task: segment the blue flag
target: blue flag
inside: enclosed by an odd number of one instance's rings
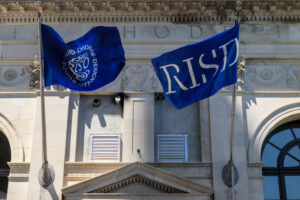
[[[239,23],[232,28],[216,35],[203,41],[182,47],[173,51],[167,52],[158,57],[152,59],[152,63],[163,88],[165,99],[173,106],[178,109],[180,109],[193,103],[213,95],[223,87],[233,84],[237,82],[238,47],[239,43]]]
[[[125,65],[125,61],[124,52],[118,30],[116,27],[102,27],[100,26],[93,28],[83,36],[66,44],[55,30],[49,26],[42,24],[41,28],[44,62],[44,81],[46,86],[57,84],[64,86],[73,90],[84,91],[90,91],[101,87],[115,80]]]

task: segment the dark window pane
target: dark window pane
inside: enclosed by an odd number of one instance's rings
[[[300,128],[293,128],[294,131],[297,138],[300,139]]]
[[[6,196],[8,184],[8,178],[6,177],[0,177],[0,200],[5,199],[6,199]]]
[[[299,162],[298,162],[293,158],[288,155],[286,155],[284,159],[284,167],[295,167],[299,166]]]
[[[276,134],[272,137],[271,136],[270,142],[271,142],[280,148],[282,148],[288,143],[293,140],[294,140],[294,138],[292,134],[290,129],[288,129],[283,131],[282,131]]]
[[[0,168],[9,168],[7,164],[7,162],[9,162],[11,158],[10,148],[8,140],[4,134],[0,132]]]
[[[267,144],[264,149],[263,155],[262,156],[262,160],[264,164],[264,167],[276,167],[277,165],[277,158],[279,154],[279,150],[275,148],[269,144]]]
[[[295,146],[289,151],[289,155],[290,154],[299,160],[300,160],[300,150],[299,146],[300,144],[299,144]]]
[[[278,181],[278,177],[276,176],[265,176],[263,180],[264,192],[264,199],[267,200],[280,200],[279,190]]]
[[[300,198],[300,176],[285,176],[286,187],[287,199],[288,200],[299,200]]]

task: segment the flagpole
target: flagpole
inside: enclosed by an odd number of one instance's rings
[[[235,168],[233,159],[233,155],[234,137],[234,133],[235,119],[236,101],[236,97],[237,83],[233,85],[232,104],[231,122],[230,147],[230,157],[228,163],[228,178],[230,178],[229,183],[230,192],[231,198],[232,200],[235,199],[234,196],[234,190],[235,180],[237,175],[235,174],[237,171],[235,173]]]
[[[40,97],[41,103],[40,101],[41,109],[41,115],[42,135],[42,167],[39,172],[39,181],[41,186],[45,188],[50,185],[53,181],[53,174],[54,174],[53,170],[48,163],[47,154],[47,146],[46,129],[45,108],[44,88],[43,73],[44,72],[43,67],[42,45],[41,30],[41,13],[39,8],[38,13],[38,28],[39,48],[39,55],[40,75]],[[39,7],[40,5],[40,1],[38,1]]]
[[[236,102],[236,97],[237,87],[238,81],[233,85],[232,100],[232,107],[231,120],[230,139],[230,154],[229,159],[227,165],[224,166],[223,171],[223,179],[224,183],[228,186],[229,190],[229,199],[233,200],[235,199],[234,188],[234,187],[238,180],[238,171],[236,167],[234,165],[233,154],[234,140],[234,136],[235,130],[234,132],[235,122]],[[240,14],[238,10],[236,14],[235,24],[236,26],[239,22],[239,16]],[[241,4],[241,0],[237,0],[237,5]],[[237,73],[238,73],[239,68],[238,66]]]

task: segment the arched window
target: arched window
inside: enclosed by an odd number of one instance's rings
[[[9,167],[7,163],[8,162],[10,162],[11,158],[11,152],[9,142],[6,136],[1,132],[0,133],[0,199],[6,199],[8,184]]]
[[[291,123],[285,124],[279,127],[272,132],[266,139],[263,145],[262,154],[262,160],[264,164],[263,170],[264,198],[266,200],[300,200],[300,121],[296,121]]]

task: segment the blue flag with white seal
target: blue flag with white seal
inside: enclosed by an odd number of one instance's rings
[[[239,24],[236,24],[234,27],[216,35],[203,41],[182,47],[173,51],[167,52],[158,57],[151,59],[156,73],[161,83],[167,102],[176,108],[180,109],[203,99],[211,96],[218,92],[223,87],[233,84],[237,82],[237,73],[239,42]]]
[[[41,27],[44,62],[44,82],[46,87],[51,85],[58,84],[73,90],[82,91],[89,91],[94,90],[106,85],[115,80],[125,65],[125,59],[124,52],[118,30],[116,27],[105,27],[99,26],[93,28],[81,37],[73,41],[66,43],[64,41],[56,31],[48,25],[42,24]]]

